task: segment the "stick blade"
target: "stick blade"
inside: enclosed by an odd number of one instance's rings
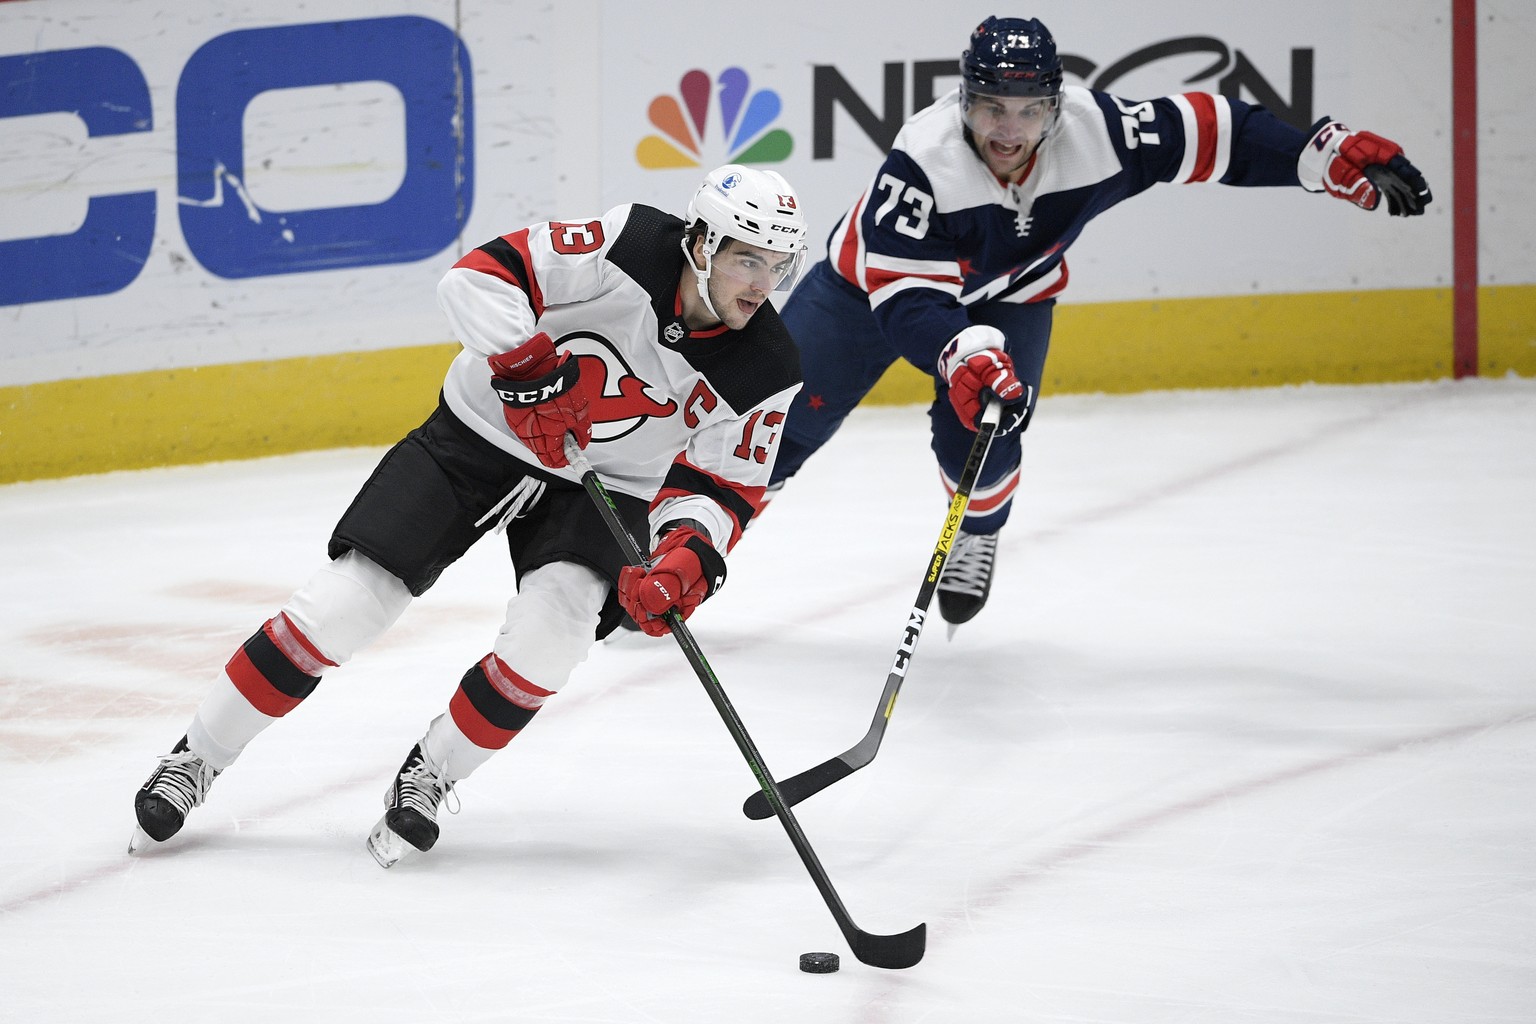
[[[884,969],[905,969],[916,965],[924,956],[926,945],[926,923],[921,923],[908,931],[894,935],[876,935],[856,930],[849,938],[851,949],[858,960],[867,965]]]
[[[781,795],[787,806],[792,806],[850,775],[855,769],[840,756],[777,783]],[[746,799],[742,808],[744,815],[753,820],[763,820],[774,816],[773,809],[764,792],[760,790]]]

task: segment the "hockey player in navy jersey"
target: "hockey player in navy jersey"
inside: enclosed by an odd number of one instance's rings
[[[793,188],[777,173],[730,165],[708,173],[682,219],[640,204],[615,207],[598,219],[546,222],[494,239],[461,258],[438,285],[439,302],[463,348],[448,370],[437,411],[384,456],[333,530],[326,564],[234,653],[178,742],[137,793],[134,850],[169,839],[253,738],[310,696],[324,672],[347,661],[391,626],[408,604],[486,532],[504,530],[518,583],[490,652],[463,673],[444,713],[433,720],[390,784],[367,847],[386,868],[411,848],[429,850],[438,838],[437,809],[448,792],[512,739],[565,683],[592,645],[627,615],[653,635],[668,630],[660,616],[673,609],[685,618],[725,580],[724,558],[760,506],[776,453],[780,425],[800,382],[797,353],[768,296],[794,282],[806,250],[807,225]],[[650,568],[630,567],[562,451],[566,433],[573,433],[636,536],[652,538]]]
[[[1431,199],[1429,187],[1396,143],[1325,118],[1304,134],[1262,108],[1218,95],[1191,93],[1138,102],[1063,83],[1062,64],[1050,32],[1036,19],[988,17],[974,32],[960,62],[961,85],[906,121],[884,163],[829,237],[827,257],[815,265],[784,306],[783,317],[801,352],[804,387],[792,404],[772,482],[778,486],[830,437],[896,358],[904,358],[934,377],[935,397],[929,410],[933,449],[951,495],[966,459],[984,400],[996,394],[1007,409],[938,588],[939,611],[952,628],[979,613],[990,591],[998,532],[1006,522],[1020,475],[1020,436],[1033,414],[1046,357],[1055,298],[1068,283],[1066,251],[1093,217],[1160,182],[1302,187],[1372,210],[1384,204],[1393,216],[1419,215]]]

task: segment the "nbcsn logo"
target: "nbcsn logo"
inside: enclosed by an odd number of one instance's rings
[[[650,102],[648,113],[651,124],[663,134],[646,135],[636,146],[637,163],[648,169],[695,167],[704,165],[704,140],[719,131],[713,150],[724,140],[725,160],[709,160],[711,167],[718,163],[772,163],[788,159],[793,147],[793,139],[784,129],[770,128],[782,110],[779,94],[766,88],[752,93],[748,74],[742,68],[730,67],[721,72],[713,84],[704,70],[690,70],[681,77],[677,96],[659,95]],[[712,98],[717,117],[711,120]]]

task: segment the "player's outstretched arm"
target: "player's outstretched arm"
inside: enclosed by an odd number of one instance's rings
[[[1310,191],[1322,191],[1368,210],[1375,210],[1385,196],[1390,216],[1420,216],[1432,201],[1432,194],[1422,174],[1406,157],[1399,144],[1369,132],[1352,130],[1340,122],[1324,118],[1315,125],[1298,161],[1298,176],[1303,187]]]

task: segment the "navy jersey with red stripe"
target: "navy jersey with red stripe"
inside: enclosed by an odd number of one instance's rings
[[[866,293],[882,332],[905,358],[932,373],[941,347],[971,323],[965,308],[981,302],[1035,302],[1058,295],[1068,283],[1066,251],[1093,217],[1159,182],[1298,187],[1297,162],[1307,137],[1260,107],[1217,95],[1196,92],[1137,102],[1078,86],[1064,87],[1058,122],[1018,184],[1001,183],[965,141],[959,93],[954,90],[908,120],[868,187],[834,229],[828,241],[828,262],[838,275]]]

